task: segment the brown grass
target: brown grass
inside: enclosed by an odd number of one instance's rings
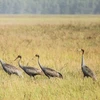
[[[13,16],[1,16],[0,19],[0,58],[6,62],[16,66],[18,67],[17,60],[16,62],[12,61],[20,54],[23,58],[22,60],[22,64],[25,65],[29,62],[29,66],[34,66],[38,68],[37,59],[33,56],[36,54],[40,54],[40,60],[42,65],[47,66],[54,69],[59,71],[63,74],[64,78],[65,79],[51,78],[50,80],[44,76],[36,76],[36,80],[31,79],[30,77],[23,73],[24,77],[25,78],[20,78],[14,75],[10,76],[4,72],[2,68],[0,68],[0,100],[34,100],[56,100],[54,99],[61,100],[99,100],[100,98],[99,91],[100,93],[100,81],[99,83],[100,77],[100,42],[100,16],[59,16],[15,16],[11,15]],[[81,53],[77,50],[81,48],[85,49],[85,61],[86,63],[96,74],[98,80],[94,85],[92,79],[88,78],[89,79],[86,78],[83,82],[83,75],[81,71]],[[34,57],[34,60],[30,61],[33,57]]]

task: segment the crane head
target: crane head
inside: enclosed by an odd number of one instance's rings
[[[39,58],[39,55],[38,54],[34,55]]]
[[[18,59],[19,57],[21,59],[22,58],[19,54],[16,59],[14,61]]]
[[[81,50],[84,55],[84,49],[81,49]]]

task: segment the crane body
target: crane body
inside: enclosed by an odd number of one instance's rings
[[[96,77],[92,70],[87,66],[85,65],[84,56],[84,51],[85,50],[81,49],[82,53],[82,56],[81,67],[84,77],[90,77],[94,80],[96,80]]]
[[[38,63],[41,69],[48,78],[50,79],[50,77],[56,77],[63,78],[62,74],[58,72],[53,69],[45,67],[40,64],[39,59],[40,56],[36,54],[35,56],[38,57]]]
[[[19,69],[12,65],[8,64],[1,60],[0,61],[0,62],[2,66],[2,67],[6,73],[10,74],[8,75],[15,74],[19,76],[22,76],[22,73]]]

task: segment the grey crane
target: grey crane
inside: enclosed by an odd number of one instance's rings
[[[96,77],[92,70],[87,66],[85,65],[84,56],[84,49],[81,49],[82,53],[82,56],[81,67],[84,77],[90,77],[94,80],[96,80]]]
[[[14,66],[6,63],[2,60],[0,60],[0,62],[2,66],[2,67],[6,73],[10,74],[8,75],[15,74],[19,76],[23,77],[22,74],[22,72]]]
[[[42,70],[32,67],[28,66],[22,66],[20,63],[22,56],[18,55],[16,59],[14,60],[17,60],[19,58],[18,64],[21,69],[23,69],[24,72],[31,77],[35,77],[37,75],[42,75],[43,74]]]
[[[39,60],[40,56],[36,54],[35,56],[38,57],[38,63],[41,69],[48,78],[50,79],[50,77],[56,77],[63,78],[62,74],[50,68],[45,67],[40,64]]]

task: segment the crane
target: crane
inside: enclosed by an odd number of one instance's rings
[[[18,55],[16,59],[14,60],[17,60],[19,58],[18,64],[21,69],[28,75],[31,77],[35,77],[37,75],[42,75],[43,73],[41,70],[33,67],[27,66],[22,66],[20,62],[22,58],[22,56]]]
[[[56,77],[63,78],[62,74],[58,72],[53,69],[45,67],[41,65],[39,60],[40,56],[37,54],[34,56],[38,57],[38,63],[41,69],[48,78],[50,79],[50,77]]]
[[[94,80],[96,80],[96,77],[92,70],[87,66],[85,65],[84,56],[84,49],[81,49],[82,53],[82,56],[81,67],[84,77],[90,77]]]
[[[14,66],[6,63],[2,60],[0,60],[0,62],[4,71],[10,75],[13,74],[15,74],[19,76],[23,77],[22,74],[22,72]]]

